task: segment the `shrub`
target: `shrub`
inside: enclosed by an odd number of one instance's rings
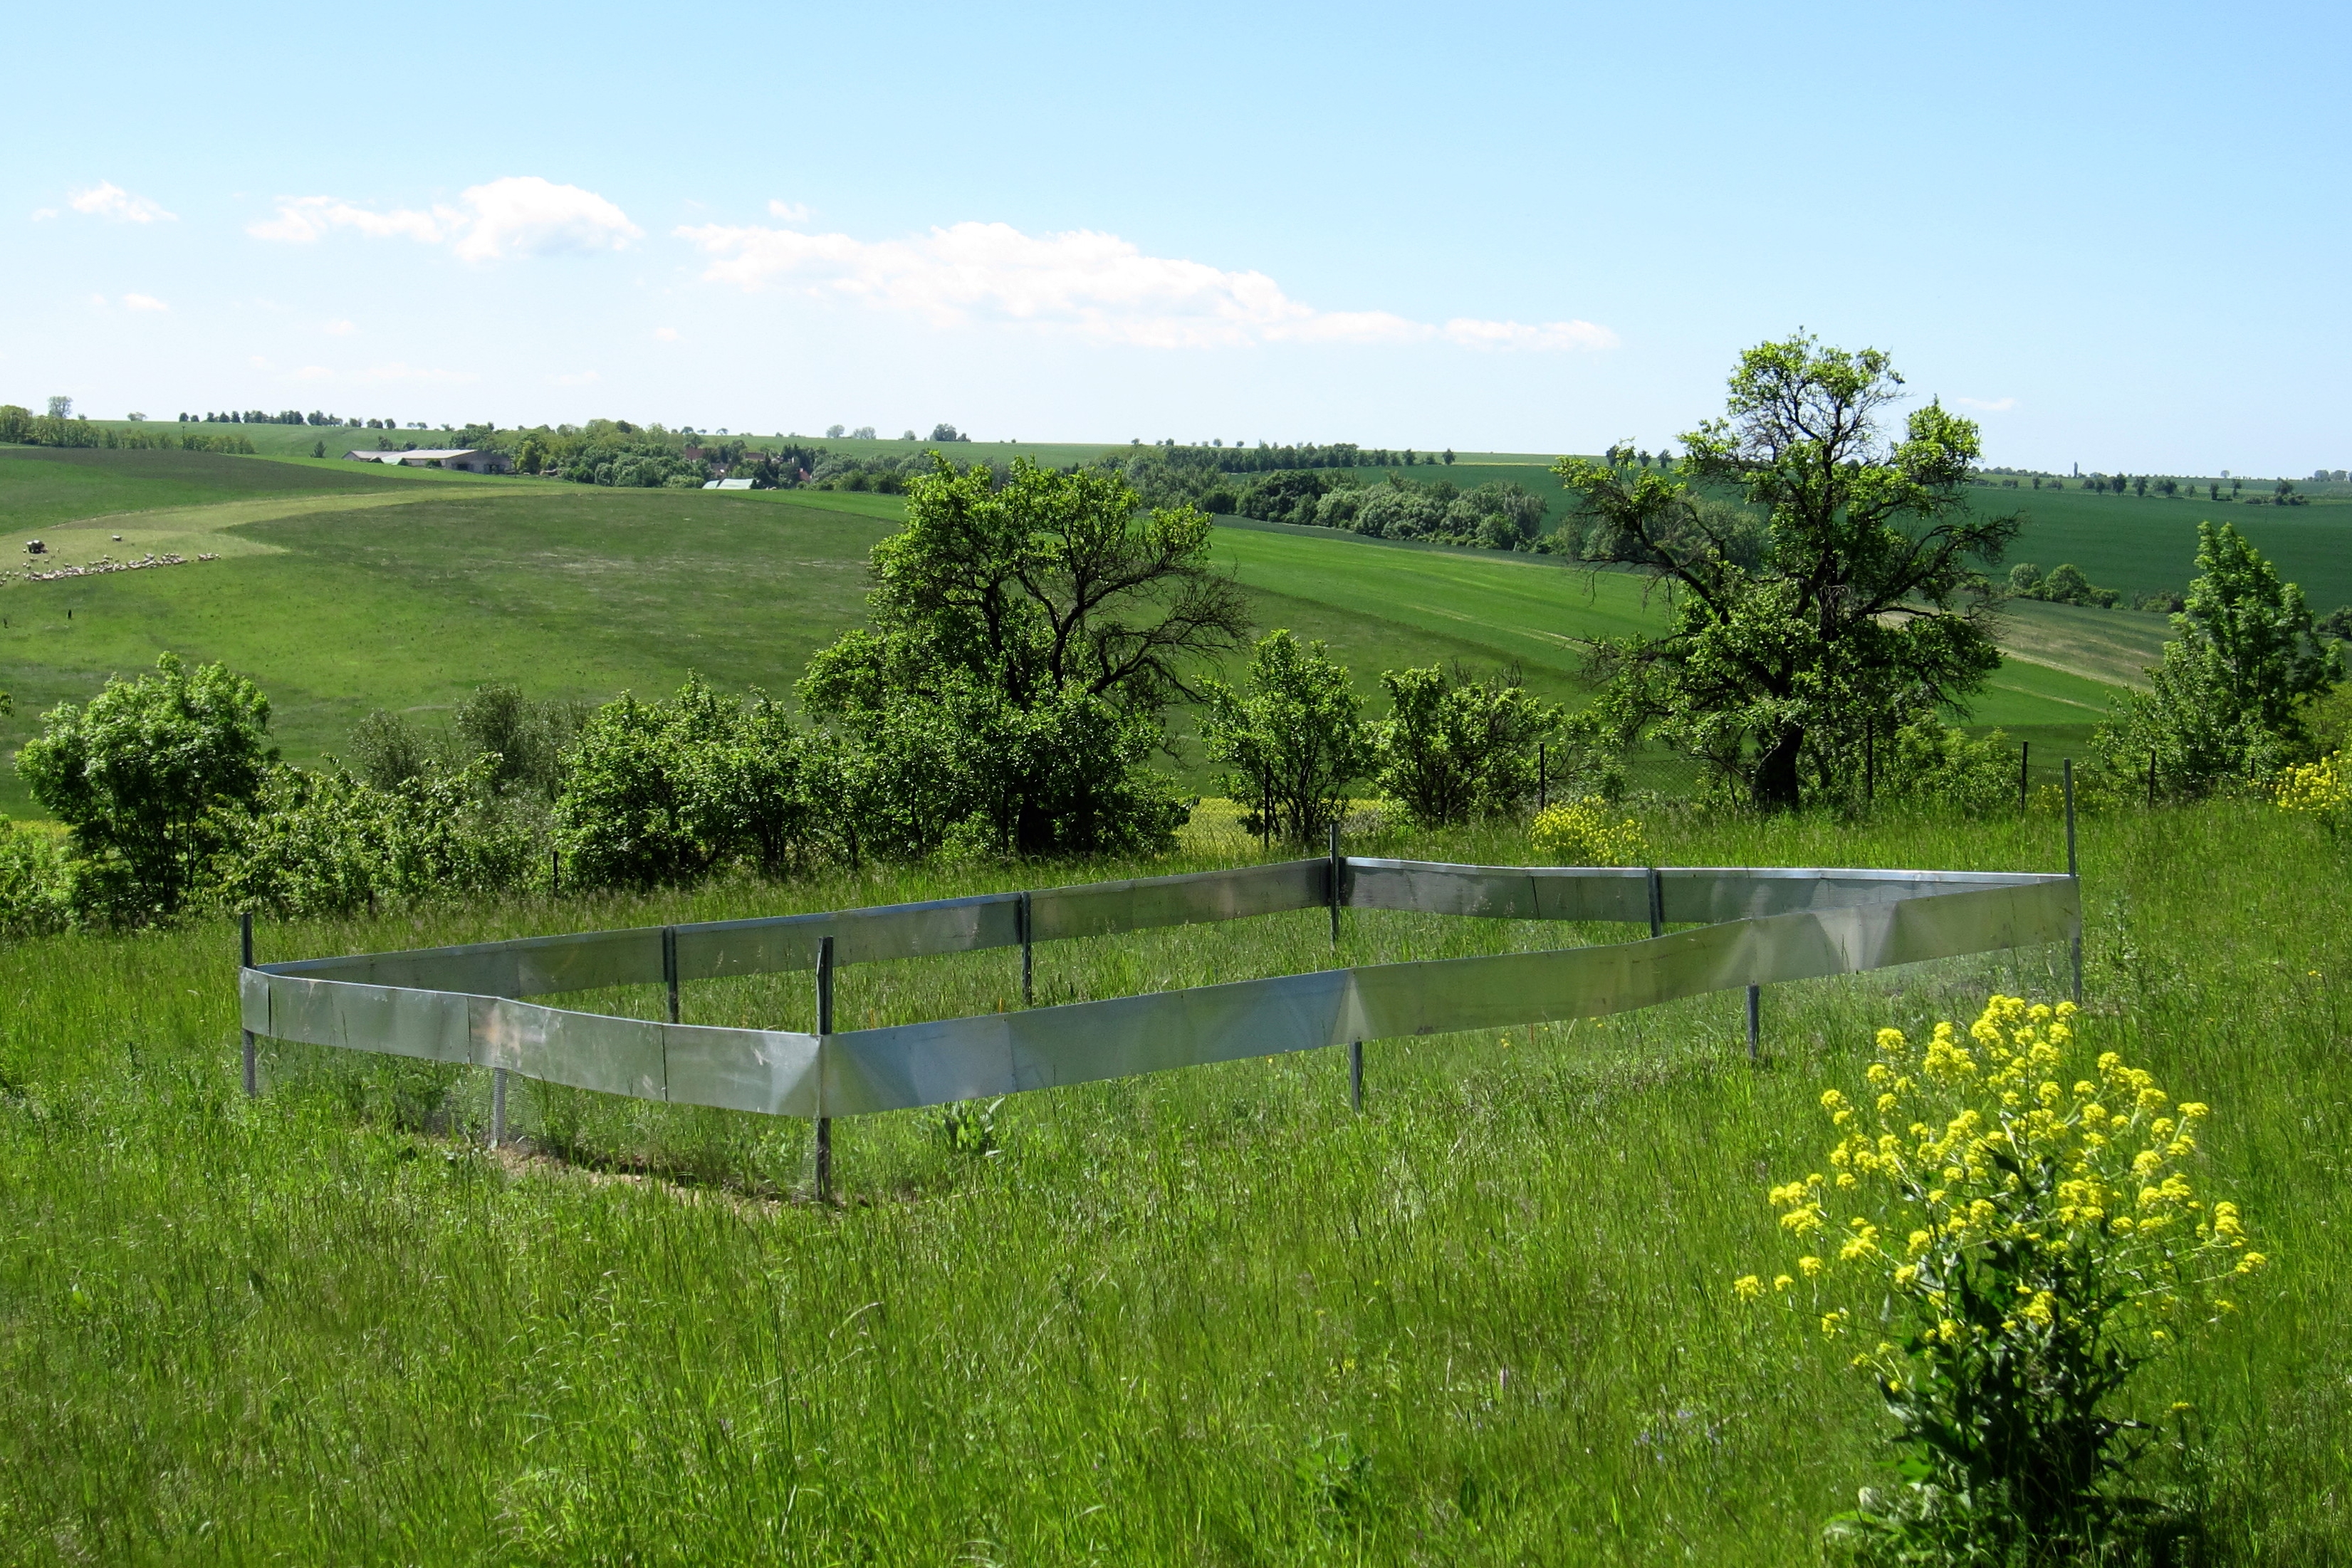
[[[2103,1552],[2158,1528],[2160,1510],[2126,1489],[2142,1425],[2113,1410],[2134,1373],[2197,1326],[2233,1310],[2221,1288],[2263,1267],[2234,1205],[2203,1199],[2186,1171],[2207,1106],[2172,1102],[2147,1073],[2109,1052],[2078,1068],[2071,1003],[2053,1008],[1995,994],[1966,1036],[1940,1023],[1923,1049],[1884,1028],[1859,1105],[1832,1088],[1821,1100],[1837,1132],[1826,1169],[1772,1188],[1770,1199],[1801,1258],[1768,1287],[1752,1274],[1733,1282],[1739,1298],[1777,1300],[1837,1338],[1887,1312],[1908,1322],[1853,1358],[1873,1375],[1906,1451],[1901,1487],[1864,1490],[1859,1508],[1831,1524],[1868,1563],[1909,1563],[2116,1561]]]
[[[56,932],[68,923],[68,910],[65,897],[65,866],[57,839],[46,832],[15,824],[0,816],[0,938],[17,939]]]
[[[43,733],[22,747],[16,768],[37,801],[72,831],[66,897],[79,916],[118,921],[145,921],[172,913],[193,891],[224,837],[225,823],[258,795],[277,752],[264,745],[270,705],[254,684],[215,663],[189,670],[174,654],[164,653],[152,672],[128,682],[113,677],[86,708],[64,703],[45,715]]]
[[[320,774],[289,768],[277,769],[256,806],[226,826],[211,876],[213,901],[224,910],[265,910],[280,916],[345,913],[376,902],[412,904],[436,899],[509,891],[536,869],[538,846],[530,829],[499,808],[489,795],[490,759],[483,758],[459,771],[428,770],[389,788],[379,788],[347,773]]]
[[[1349,788],[1371,770],[1378,752],[1345,668],[1330,659],[1321,641],[1301,645],[1287,629],[1277,629],[1257,643],[1244,689],[1239,692],[1214,679],[1205,683],[1208,702],[1201,731],[1209,760],[1227,766],[1221,784],[1244,809],[1240,822],[1246,832],[1276,835],[1308,845],[1345,811]]]
[[[1392,700],[1392,716],[1372,727],[1382,763],[1377,784],[1417,826],[1443,826],[1507,815],[1538,794],[1538,745],[1559,726],[1557,710],[1533,699],[1521,687],[1451,679],[1438,667],[1383,672],[1381,679]]]
[[[1644,864],[1649,855],[1644,831],[1638,818],[1618,816],[1606,801],[1597,797],[1586,797],[1552,805],[1538,814],[1530,827],[1530,843],[1537,853],[1555,864],[1580,866],[1615,866]]]
[[[597,711],[565,756],[567,779],[553,809],[553,829],[572,880],[584,886],[650,886],[685,881],[731,862],[745,861],[772,872],[818,850],[823,792],[813,777],[827,765],[822,743],[794,731],[779,706],[756,690],[747,704],[722,699],[698,677],[690,677],[672,701],[646,704],[625,695]]]
[[[1981,739],[1971,739],[1931,711],[1899,728],[1883,754],[1880,791],[1889,796],[1957,810],[1964,815],[1979,816],[2011,807],[2017,797],[2017,769],[2006,736],[1999,730]]]

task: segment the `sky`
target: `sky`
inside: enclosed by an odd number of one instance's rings
[[[131,3],[94,19],[67,7],[12,6],[1,75],[16,144],[0,176],[0,402],[67,395],[94,418],[253,407],[502,426],[604,417],[764,433],[958,426],[979,439],[1308,441],[1547,453],[1664,444],[1719,408],[1738,351],[1797,331],[1891,353],[1910,393],[1979,420],[1989,464],[2061,470],[2290,475],[2352,465],[2346,299],[2352,10],[2315,5],[1923,5],[854,6],[405,5],[384,18],[259,4],[223,12]]]

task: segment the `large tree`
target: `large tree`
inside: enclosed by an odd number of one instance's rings
[[[1016,458],[1000,484],[985,464],[961,470],[937,458],[931,472],[909,481],[906,530],[877,545],[870,563],[872,626],[852,631],[814,658],[799,689],[810,709],[858,734],[883,795],[939,802],[914,828],[935,836],[957,821],[981,823],[997,847],[1018,852],[1084,852],[1159,840],[1170,828],[1167,792],[1141,773],[1169,702],[1195,696],[1202,671],[1244,639],[1249,619],[1242,589],[1209,564],[1210,518],[1191,507],[1148,509],[1118,474],[1095,470],[1064,473]]]
[[[1555,470],[1580,500],[1584,557],[1652,574],[1671,598],[1671,630],[1592,645],[1606,686],[1597,714],[1623,738],[1654,737],[1704,759],[1763,809],[1783,809],[1846,791],[1865,738],[1940,708],[1958,709],[2000,662],[1990,628],[2000,595],[1984,573],[2017,535],[2018,519],[1973,513],[1964,486],[1980,448],[1976,426],[1932,404],[1908,414],[1901,440],[1881,440],[1880,421],[1904,384],[1883,352],[1837,350],[1804,333],[1744,352],[1730,378],[1726,415],[1682,436],[1684,455],[1673,473],[1637,468],[1622,447],[1601,462],[1564,458]],[[1759,554],[1753,534],[1759,518],[1769,540]],[[1707,503],[1736,495],[1742,506]]]

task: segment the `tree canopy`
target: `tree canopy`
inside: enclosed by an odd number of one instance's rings
[[[1672,470],[1640,468],[1622,446],[1600,462],[1565,458],[1554,469],[1580,500],[1585,559],[1635,567],[1657,577],[1673,601],[1671,630],[1591,645],[1605,688],[1598,716],[1625,740],[1649,735],[1703,758],[1762,808],[1786,808],[1845,789],[1868,731],[1887,732],[1924,712],[1961,706],[2000,662],[1990,628],[2000,595],[1984,574],[2017,535],[2016,517],[1984,518],[1970,510],[1965,483],[1980,449],[1976,426],[1932,404],[1908,414],[1901,440],[1881,441],[1879,422],[1904,385],[1884,352],[1839,350],[1801,333],[1746,351],[1730,376],[1726,413],[1681,437],[1685,453]],[[1759,517],[1767,538],[1759,552],[1754,534]]]

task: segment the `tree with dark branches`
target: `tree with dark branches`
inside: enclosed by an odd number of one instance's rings
[[[1599,461],[1564,458],[1554,469],[1579,500],[1585,559],[1649,573],[1672,600],[1671,630],[1589,644],[1604,690],[1591,720],[1624,742],[1654,738],[1703,759],[1760,809],[1778,810],[1855,793],[1865,740],[1937,710],[1959,710],[2000,662],[1990,628],[2001,595],[1986,574],[2018,533],[2018,517],[1984,518],[1970,510],[1965,483],[1980,449],[1977,426],[1931,404],[1908,415],[1901,440],[1881,441],[1879,421],[1904,384],[1884,352],[1832,349],[1802,333],[1746,351],[1731,376],[1726,415],[1681,437],[1684,454],[1672,472],[1638,468],[1622,445]],[[1759,518],[1769,539],[1759,557],[1753,534]]]

